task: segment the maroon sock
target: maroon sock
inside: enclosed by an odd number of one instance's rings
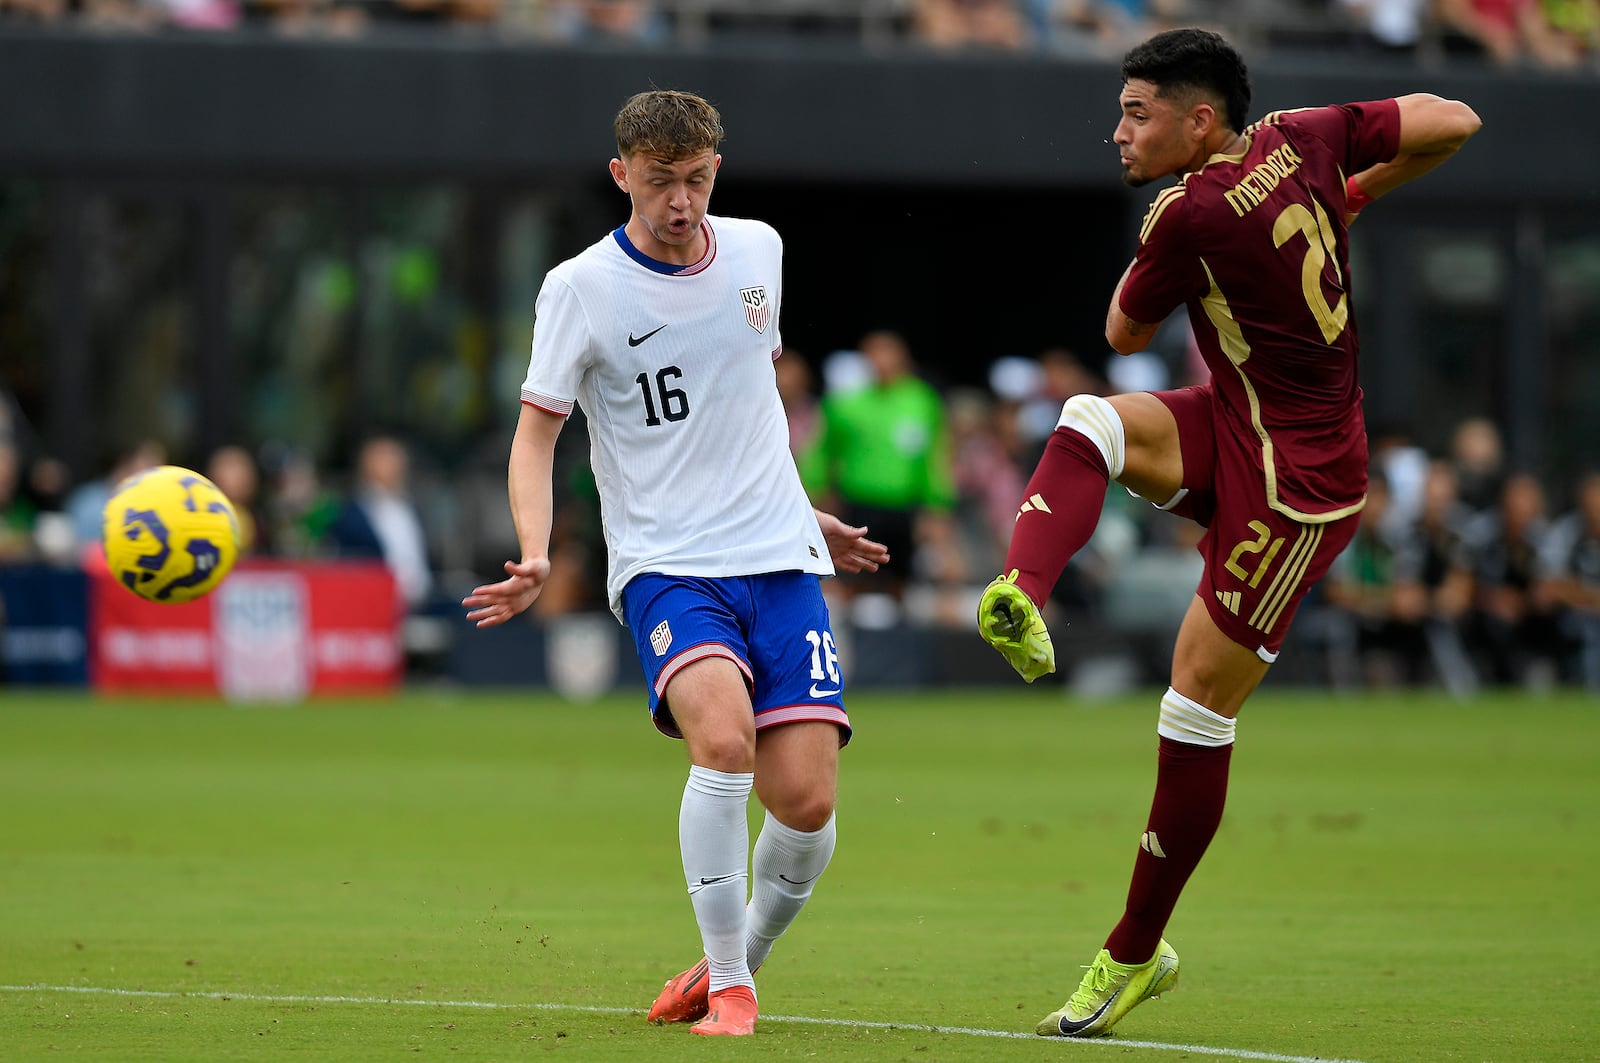
[[[1079,431],[1058,427],[1053,432],[1026,489],[1006,556],[1004,572],[1018,571],[1017,585],[1037,604],[1042,604],[1050,594],[1070,558],[1087,543],[1101,517],[1109,476],[1107,466],[1098,448]]]
[[[1178,897],[1217,830],[1224,807],[1232,745],[1212,747],[1187,744],[1160,737],[1157,782],[1146,833],[1137,856],[1124,915],[1104,944],[1116,962],[1138,965],[1148,962],[1155,954]]]

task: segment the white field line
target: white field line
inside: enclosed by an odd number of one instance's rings
[[[202,991],[168,991],[82,986],[30,985],[0,985],[0,993],[58,993],[170,999],[203,999],[295,1004],[397,1005],[436,1008],[457,1008],[526,1011],[530,1010],[617,1015],[638,1015],[640,1009],[540,1002],[530,1003],[511,1003],[465,1000],[435,1000],[327,995],[289,995]],[[1063,1045],[1138,1048],[1271,1063],[1362,1063],[1321,1056],[1300,1056],[1252,1050],[1130,1039],[1119,1037],[1084,1040],[1059,1039]],[[762,1014],[761,1021],[892,1031],[910,1031],[984,1038],[1042,1040],[1032,1033],[953,1026]]]

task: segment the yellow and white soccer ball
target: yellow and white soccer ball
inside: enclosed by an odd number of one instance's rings
[[[235,509],[227,497],[207,478],[186,468],[166,464],[137,473],[120,482],[104,509],[103,546],[112,577],[135,594],[153,602],[178,603],[198,598],[217,588],[233,566],[239,553],[239,523]]]

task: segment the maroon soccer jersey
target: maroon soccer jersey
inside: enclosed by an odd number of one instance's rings
[[[1219,398],[1218,458],[1252,460],[1262,474],[1268,507],[1307,524],[1333,520],[1359,510],[1365,494],[1367,451],[1357,365],[1357,338],[1350,297],[1345,177],[1396,157],[1399,139],[1399,108],[1392,100],[1271,113],[1246,131],[1250,141],[1241,155],[1218,155],[1157,197],[1143,222],[1139,249],[1120,296],[1120,310],[1133,321],[1154,325],[1184,303]]]

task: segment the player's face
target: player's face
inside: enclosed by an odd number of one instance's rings
[[[695,249],[721,157],[710,150],[694,156],[673,160],[638,152],[626,160],[612,159],[611,170],[615,182],[632,199],[633,217],[628,227],[630,237],[641,250],[657,258],[672,260],[685,252]]]
[[[1161,97],[1155,84],[1142,79],[1131,79],[1124,84],[1120,99],[1122,115],[1113,136],[1113,142],[1118,146],[1123,166],[1123,179],[1129,186],[1138,187],[1156,179],[1191,169],[1199,147],[1191,108],[1179,109],[1172,97]]]

